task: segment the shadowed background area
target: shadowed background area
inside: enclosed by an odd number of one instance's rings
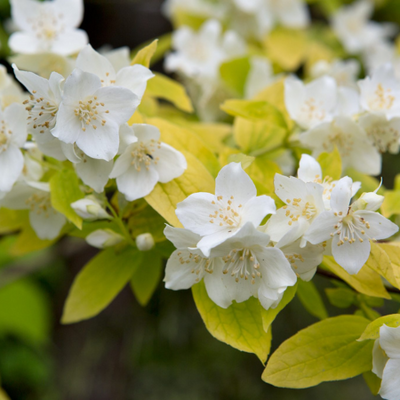
[[[96,252],[81,241],[66,239],[56,248],[42,253],[27,264],[20,264],[21,275],[29,269],[35,271],[28,282],[42,292],[43,302],[50,315],[50,322],[44,329],[48,336],[38,342],[0,331],[0,374],[3,387],[13,400],[160,400],[262,400],[269,399],[292,400],[315,399],[334,400],[373,399],[361,376],[349,381],[323,384],[317,387],[299,391],[274,388],[261,381],[262,365],[254,355],[242,353],[214,339],[207,331],[195,307],[190,291],[175,292],[165,290],[161,282],[149,305],[143,308],[138,304],[128,286],[107,309],[94,319],[69,326],[59,324],[63,305],[74,278],[81,268]],[[128,46],[133,49],[142,43],[168,32],[173,28],[161,13],[161,0],[87,0],[85,4],[85,18],[81,28],[87,31],[94,49],[108,44],[113,47]],[[296,298],[279,316],[273,328],[273,351],[284,340],[317,320],[305,311]],[[385,158],[386,175],[395,176],[399,158]],[[328,304],[323,290],[330,282],[318,276],[315,281]],[[341,312],[328,306],[330,315]],[[8,312],[14,312],[11,303]],[[4,17],[7,12],[6,7],[2,11]],[[155,68],[162,69],[161,62]],[[397,312],[386,308],[386,312]]]

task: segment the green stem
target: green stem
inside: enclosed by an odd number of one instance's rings
[[[121,217],[117,214],[115,210],[108,200],[107,198],[106,200],[106,204],[113,216],[116,223],[117,223],[121,230],[127,241],[131,246],[136,247],[136,244],[133,240]]]

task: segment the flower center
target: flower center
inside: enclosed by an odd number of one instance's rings
[[[1,121],[0,130],[0,153],[6,150],[8,146],[9,140],[12,133],[12,131],[11,130],[7,130],[7,128],[4,120]]]
[[[380,124],[376,124],[366,129],[367,134],[372,141],[375,147],[382,153],[389,151],[394,153],[398,152],[400,136],[400,132],[392,126],[385,126]]]
[[[215,223],[222,227],[222,226],[231,227],[238,227],[241,221],[241,217],[239,211],[239,209],[243,207],[240,203],[237,207],[234,203],[234,196],[230,196],[230,197],[226,202],[223,196],[216,197],[216,201],[214,200],[210,203],[214,206],[217,207],[213,214],[208,215],[211,218],[209,222],[213,224]]]
[[[197,275],[196,282],[198,282],[201,278],[202,273],[205,272],[212,274],[213,272],[213,266],[210,259],[200,256],[202,255],[197,254],[187,251],[180,251],[176,254],[178,255],[180,264],[189,264],[192,268],[191,273]]]
[[[256,257],[253,252],[249,249],[233,249],[227,256],[221,257],[225,263],[225,267],[222,273],[226,274],[230,273],[231,276],[234,277],[236,282],[239,282],[240,278],[246,280],[251,279],[251,283],[255,284],[257,278],[262,278],[262,275],[260,271],[260,265]]]
[[[33,127],[34,130],[39,130],[40,133],[45,133],[45,131],[51,129],[55,126],[56,120],[56,115],[58,111],[58,105],[51,101],[42,97],[35,97],[36,91],[32,91],[33,95],[30,96],[30,100],[25,100],[23,104],[27,105],[26,109],[29,113],[28,124]]]
[[[51,213],[56,214],[56,211],[52,208],[51,203],[50,194],[48,193],[42,192],[44,193],[35,193],[25,201],[25,202],[29,207],[32,212],[37,212],[35,213],[39,215],[43,214],[47,218],[49,217]]]
[[[354,243],[357,240],[362,243],[364,240],[368,239],[368,235],[366,234],[366,230],[370,229],[370,224],[363,218],[354,213],[352,213],[350,209],[348,214],[344,217],[339,219],[338,223],[334,225],[334,231],[330,235],[332,238],[335,234],[339,236],[339,241],[336,245],[340,246],[347,242],[350,244]],[[340,213],[335,213],[335,216],[342,216],[342,212],[338,212]]]
[[[81,123],[82,130],[86,131],[87,126],[91,126],[95,131],[100,123],[103,127],[107,122],[104,118],[104,114],[108,114],[110,110],[105,110],[105,104],[97,101],[98,100],[97,96],[93,96],[79,102],[78,107],[74,109],[75,114],[79,119]]]
[[[304,103],[300,110],[300,111],[303,115],[304,119],[311,121],[315,120],[319,121],[324,120],[326,116],[326,112],[324,108],[323,107],[323,103],[321,102],[317,103],[315,99],[311,98],[308,98]]]
[[[393,96],[392,91],[390,88],[386,89],[381,85],[383,84],[378,84],[376,91],[374,92],[375,96],[370,99],[369,104],[369,105],[372,109],[387,110],[391,109],[393,105],[395,100],[395,96]]]
[[[283,206],[283,209],[286,210],[285,215],[289,220],[287,224],[291,226],[294,222],[297,222],[300,217],[304,217],[308,220],[312,220],[317,213],[317,209],[314,203],[310,201],[305,201],[300,198],[294,198],[293,200],[287,199],[286,201],[287,205]]]
[[[333,146],[337,146],[339,151],[342,156],[349,156],[353,150],[354,142],[349,134],[345,132],[333,122],[331,125],[331,131],[328,136],[328,142],[323,143],[324,150],[330,150]]]
[[[57,39],[58,35],[64,31],[65,25],[62,21],[64,17],[62,13],[57,15],[53,12],[42,10],[39,15],[29,19],[28,20],[34,33],[38,39],[47,42],[49,47],[53,41]]]
[[[151,141],[145,142],[142,141],[136,144],[135,145],[134,149],[131,153],[132,159],[131,165],[136,167],[135,168],[139,173],[143,166],[146,170],[150,170],[150,165],[153,164],[157,165],[160,157],[154,157],[153,155],[156,150],[156,148],[161,149],[161,142],[153,139]]]

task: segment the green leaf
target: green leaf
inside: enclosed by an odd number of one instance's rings
[[[335,261],[332,257],[325,256],[321,265],[323,267],[332,272],[360,293],[365,294],[369,296],[390,299],[390,296],[386,290],[379,275],[369,267],[366,265],[355,275],[351,275],[347,272],[339,265]]]
[[[265,333],[261,316],[261,311],[262,307],[257,299],[253,298],[241,303],[234,303],[226,309],[217,306],[208,296],[203,281],[192,287],[193,297],[198,310],[207,328],[212,336],[225,343],[230,345],[235,348],[242,351],[256,354],[263,364],[266,360],[270,351],[271,340],[272,338],[270,329]]]
[[[310,282],[305,282],[300,279],[299,278],[298,283],[297,296],[307,311],[312,315],[322,320],[328,318],[328,313],[326,309],[322,299],[314,283]]]
[[[62,323],[67,324],[72,323],[91,318],[101,312],[110,303],[129,281],[139,266],[142,261],[142,253],[132,248],[128,248],[117,254],[112,247],[101,252],[92,259],[80,272],[75,279],[67,298],[64,308],[62,319]]]
[[[297,290],[297,283],[296,285],[289,287],[286,289],[282,298],[278,305],[275,309],[270,308],[269,310],[265,310],[265,309],[261,307],[261,311],[264,330],[265,332],[269,331],[272,324],[275,319],[280,312],[291,302],[295,295]]]
[[[356,293],[353,291],[349,289],[343,288],[326,288],[325,291],[330,302],[333,306],[340,308],[347,308],[349,307],[355,302],[356,298]]]
[[[17,335],[19,337],[32,343],[43,343],[47,341],[50,327],[50,309],[48,300],[45,295],[38,287],[27,280],[19,280],[0,289],[0,335],[9,334]]]
[[[357,342],[356,340],[370,322],[363,317],[344,315],[337,317],[326,319],[306,328],[284,342],[271,357],[262,376],[263,380],[275,386],[291,388],[305,388],[317,385],[322,382],[347,379],[358,375],[371,369],[373,342]]]
[[[4,208],[0,208],[0,234],[6,234],[20,229],[26,220],[28,212],[25,210],[19,211],[21,210],[12,210]]]
[[[66,169],[56,173],[50,180],[51,200],[53,208],[63,214],[63,215],[80,229],[82,228],[82,218],[78,216],[71,206],[72,203],[84,197],[84,193],[80,189],[78,177],[74,171],[69,169]]]
[[[151,298],[159,283],[163,273],[163,261],[162,256],[153,251],[143,252],[143,261],[134,274],[130,282],[133,291],[138,301],[142,306],[146,306]]]
[[[272,125],[278,126],[283,128],[287,128],[285,119],[280,111],[274,106],[267,101],[245,100],[227,100],[219,107],[224,111],[230,115],[252,120],[257,121],[261,121],[266,122]]]
[[[363,377],[369,388],[371,392],[374,396],[377,396],[379,392],[381,385],[381,379],[371,371],[368,371],[363,373]]]
[[[151,60],[157,49],[158,41],[158,39],[156,39],[147,46],[137,52],[131,63],[131,65],[139,64],[149,68]]]
[[[179,83],[159,73],[157,73],[153,78],[148,81],[147,86],[146,94],[151,96],[169,101],[175,105],[179,109],[186,112],[191,113],[194,111],[191,101],[186,92],[184,87]]]
[[[391,315],[387,315],[379,318],[370,323],[366,328],[362,334],[358,341],[370,340],[372,339],[374,340],[379,338],[379,331],[382,325],[386,325],[389,327],[400,327],[400,314],[393,314]]]
[[[321,153],[317,159],[321,166],[322,171],[322,175],[321,179],[324,178],[329,177],[335,180],[339,180],[341,177],[342,167],[342,163],[339,151],[336,146],[333,152],[327,153]]]
[[[247,77],[251,67],[249,57],[245,57],[239,58],[228,61],[222,64],[220,68],[220,75],[222,79],[228,87],[234,90],[241,98],[244,94],[244,90],[246,82]]]

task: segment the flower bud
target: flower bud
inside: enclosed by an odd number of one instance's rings
[[[71,204],[71,206],[77,214],[81,217],[86,220],[92,221],[100,219],[110,219],[111,217],[101,206],[98,202],[94,197],[89,196],[85,198],[77,201]]]
[[[369,192],[367,193],[363,193],[359,199],[355,202],[353,203],[352,208],[353,211],[360,210],[376,211],[380,208],[384,200],[384,196],[379,195],[374,192]]]
[[[154,239],[151,233],[147,233],[137,236],[136,240],[136,244],[139,250],[142,251],[148,251],[152,249],[154,247],[155,243]]]
[[[111,247],[125,240],[123,236],[115,232],[110,229],[100,229],[93,232],[86,237],[87,243],[94,247],[102,249],[102,248]]]

